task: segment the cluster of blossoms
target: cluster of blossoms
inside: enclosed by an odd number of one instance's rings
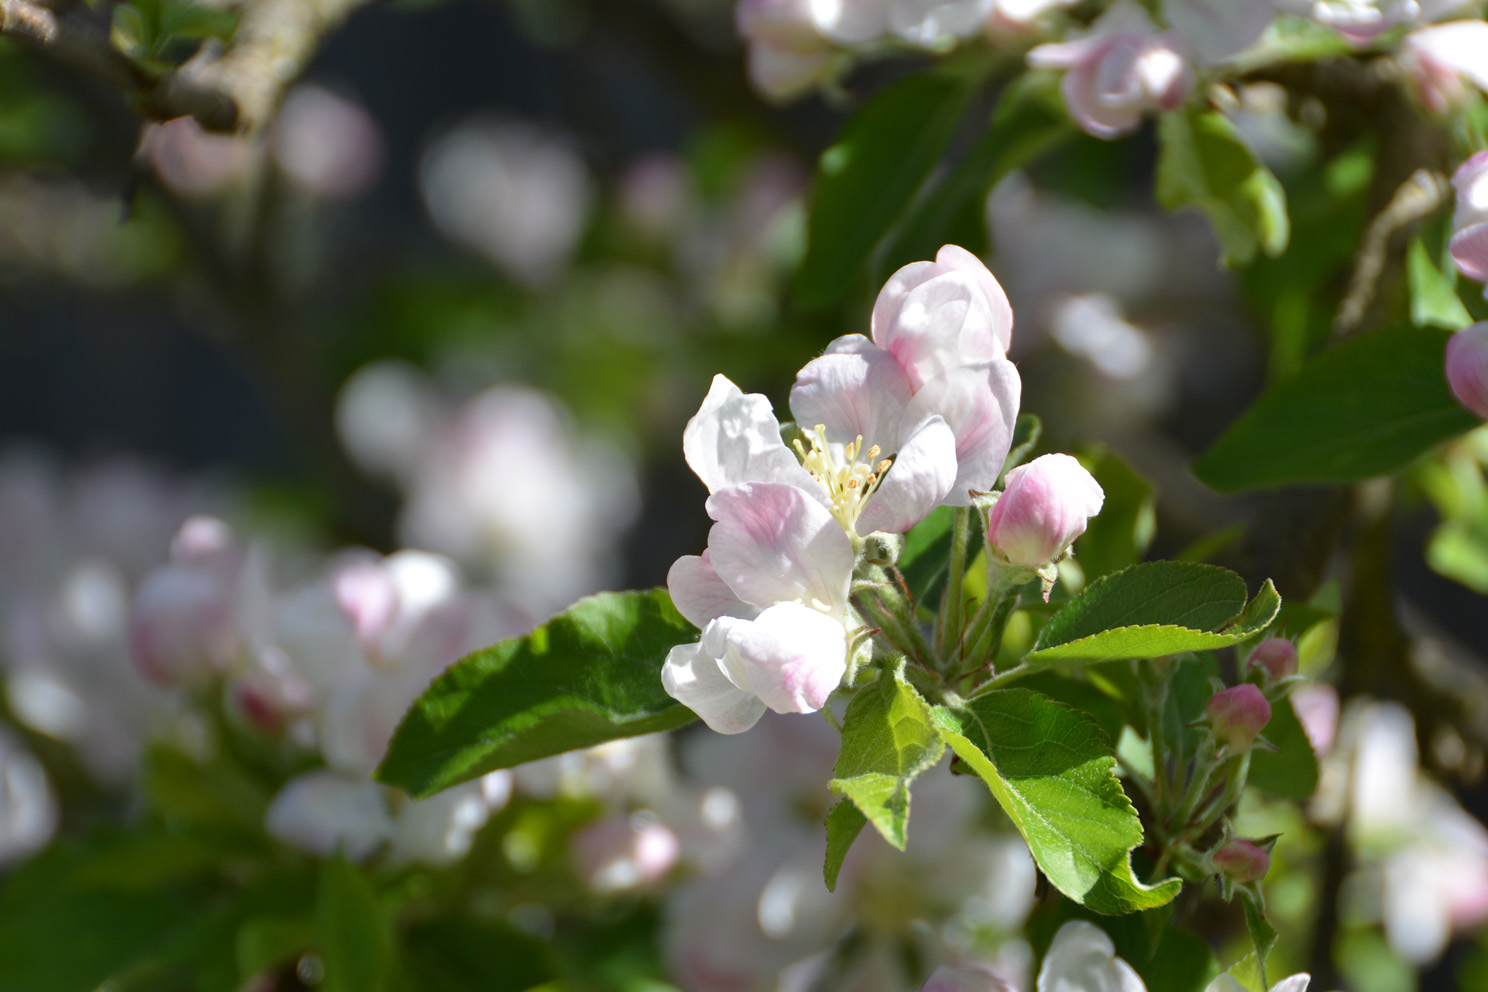
[[[1431,25],[1470,6],[1466,0],[1425,3],[1403,0],[1164,0],[1157,13],[1164,23],[1155,23],[1150,4],[1116,0],[1088,25],[1075,24],[1055,12],[1072,5],[1066,0],[946,0],[936,3],[877,0],[741,0],[736,8],[737,29],[749,45],[749,68],[756,87],[773,98],[789,99],[837,78],[855,55],[896,44],[940,52],[978,35],[1002,42],[1053,36],[1061,40],[1034,46],[1027,54],[1028,65],[1065,71],[1062,90],[1071,114],[1086,132],[1112,139],[1136,129],[1145,113],[1175,109],[1194,91],[1200,70],[1223,64],[1257,43],[1280,13],[1302,17],[1334,29],[1353,45],[1369,45],[1382,33],[1403,25],[1420,26],[1401,46],[1423,103],[1439,112],[1462,97],[1467,83],[1488,86],[1488,23],[1471,19]]]
[[[746,731],[766,711],[803,714],[821,709],[867,647],[862,620],[851,603],[855,572],[885,545],[870,536],[903,534],[939,506],[967,507],[988,501],[1009,452],[1022,389],[1018,373],[1006,356],[1014,321],[1008,299],[991,273],[970,252],[946,245],[934,261],[912,263],[893,275],[878,296],[871,318],[871,336],[844,335],[800,371],[789,395],[799,434],[788,448],[769,402],[719,376],[683,435],[686,460],[709,490],[708,513],[715,522],[704,555],[679,558],[667,582],[677,608],[703,631],[700,642],[672,649],[662,670],[665,689],[721,733]],[[988,519],[989,559],[1027,580],[1064,553],[1103,500],[1098,484],[1072,459],[1056,454],[1014,471]]]

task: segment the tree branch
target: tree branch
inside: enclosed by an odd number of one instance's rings
[[[269,124],[288,86],[303,72],[325,37],[367,0],[250,0],[243,5],[241,19],[229,46],[207,41],[192,58],[159,79],[153,78],[111,45],[108,23],[77,3],[56,11],[35,0],[0,0],[0,35],[17,39],[68,65],[91,74],[126,93],[142,116],[159,121],[192,115],[206,130],[222,132],[254,132]]]

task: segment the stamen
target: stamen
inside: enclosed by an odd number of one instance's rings
[[[803,467],[824,489],[828,497],[829,510],[846,531],[855,531],[857,518],[892,463],[892,456],[879,460],[882,450],[879,445],[866,446],[862,435],[841,446],[839,454],[834,456],[832,445],[827,439],[825,425],[818,424],[804,439],[795,439],[793,444]]]

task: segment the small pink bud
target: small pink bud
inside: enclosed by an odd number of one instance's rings
[[[1445,365],[1446,377],[1454,395],[1462,405],[1481,417],[1488,419],[1488,322],[1479,322],[1453,335],[1447,343]],[[1488,233],[1488,223],[1480,226]]]
[[[986,531],[989,544],[1006,561],[1031,569],[1038,569],[1059,556],[1086,530],[1088,518],[1100,512],[1105,494],[1094,478],[1072,456],[1051,453],[1008,472],[1005,490],[989,512]]]
[[[1232,751],[1237,753],[1247,751],[1271,718],[1271,707],[1258,687],[1252,684],[1243,684],[1216,693],[1206,705],[1205,712],[1216,739]]]
[[[1268,680],[1274,683],[1298,672],[1298,653],[1294,644],[1286,638],[1274,637],[1263,641],[1252,651],[1246,663],[1246,669],[1262,669]]]
[[[1235,882],[1243,884],[1259,881],[1266,875],[1269,869],[1271,858],[1267,851],[1248,841],[1240,839],[1232,839],[1212,855],[1215,867]]]

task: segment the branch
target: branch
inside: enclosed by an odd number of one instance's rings
[[[229,46],[207,41],[190,60],[156,80],[111,45],[108,23],[75,4],[59,12],[42,5],[41,0],[0,0],[0,35],[17,39],[67,64],[91,74],[125,92],[142,115],[158,121],[193,115],[205,130],[223,132],[254,132],[269,124],[288,86],[304,71],[325,36],[368,0],[252,0],[243,6],[241,19]]]

